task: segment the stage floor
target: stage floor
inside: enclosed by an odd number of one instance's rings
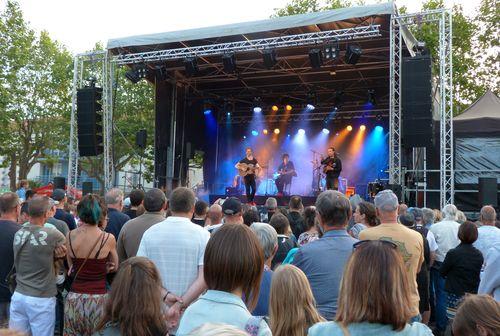
[[[278,206],[288,206],[291,196],[275,196],[271,195],[267,196],[255,195],[255,203],[259,206],[263,206],[267,198],[272,197],[276,198],[277,202],[278,202]],[[315,204],[316,200],[316,196],[299,196],[302,198],[302,202],[304,206],[310,206]],[[221,194],[209,194],[209,201],[212,205],[218,198],[224,199],[228,196]],[[246,195],[238,195],[233,197],[239,198],[242,203],[246,203]]]

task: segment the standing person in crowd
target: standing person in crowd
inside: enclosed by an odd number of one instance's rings
[[[438,209],[433,209],[434,215],[435,213],[434,223],[437,223],[442,221],[443,220],[443,216],[442,212]]]
[[[318,228],[316,224],[316,210],[314,206],[309,206],[304,209],[303,216],[303,225],[304,231],[298,238],[298,246],[302,246],[317,239],[319,239],[319,235]]]
[[[474,244],[474,247],[481,251],[484,257],[486,258],[488,250],[493,247],[500,244],[500,229],[495,226],[496,217],[496,213],[495,209],[491,206],[482,206],[480,213],[480,221],[482,225],[478,230],[478,237]]]
[[[63,220],[67,225],[70,231],[76,228],[76,222],[74,216],[64,210],[64,207],[67,200],[66,192],[62,189],[54,189],[51,197],[56,203],[56,212],[53,217],[59,220]]]
[[[344,335],[357,336],[373,335],[382,336],[432,336],[431,330],[420,322],[408,323],[414,315],[414,310],[411,305],[413,293],[409,282],[402,255],[398,251],[397,245],[393,242],[385,240],[376,240],[374,241],[361,241],[355,244],[353,254],[346,266],[340,287],[339,305],[334,322],[328,322],[318,323],[309,329],[309,336],[340,336]],[[393,211],[397,217],[397,206]]]
[[[260,217],[258,211],[252,208],[249,209],[243,213],[243,220],[244,224],[250,227],[253,223],[261,222],[260,221]]]
[[[193,225],[191,219],[194,212],[195,196],[191,189],[181,187],[174,190],[168,205],[173,215],[148,229],[143,235],[137,254],[151,259],[159,270],[164,288],[183,299],[170,306],[169,316],[178,322],[181,312],[193,302],[207,288],[203,276],[203,269],[205,248],[210,237],[209,232],[197,225]]]
[[[31,332],[32,336],[53,336],[55,327],[56,299],[57,290],[56,285],[56,273],[54,260],[65,256],[66,252],[64,236],[57,230],[43,227],[47,219],[50,205],[46,198],[41,197],[30,200],[28,208],[29,223],[27,223],[15,234],[13,247],[14,261],[17,285],[11,300],[9,328],[27,333]]]
[[[500,268],[500,244],[496,244],[496,245],[488,250],[484,259],[484,269],[481,275],[481,279],[478,291],[479,294],[487,294],[493,296],[495,300],[500,301],[500,272],[498,271]]]
[[[271,269],[273,259],[278,249],[278,238],[276,230],[270,224],[256,222],[250,226],[251,230],[255,233],[263,250],[265,259],[264,264],[264,268],[261,283],[260,282],[259,298],[256,306],[252,313],[255,316],[267,316],[269,311],[269,299],[271,283],[273,272]]]
[[[66,241],[68,263],[70,267],[73,280],[66,299],[64,310],[64,335],[91,335],[95,328],[102,314],[106,296],[106,273],[115,271],[118,266],[118,257],[116,251],[116,242],[114,236],[101,230],[97,225],[103,216],[97,195],[88,194],[82,198],[77,207],[78,214],[81,224],[78,228],[68,233]]]
[[[435,214],[433,210],[429,208],[424,208],[426,207],[422,208],[422,225],[428,230],[430,229],[431,225],[433,225],[435,221]]]
[[[420,321],[421,317],[419,311],[419,296],[417,282],[417,275],[424,260],[424,240],[421,234],[398,223],[398,200],[396,195],[390,190],[383,190],[377,194],[374,200],[378,218],[380,219],[381,224],[375,227],[361,231],[359,235],[361,240],[374,240],[381,239],[390,241],[396,244],[403,258],[406,268],[406,274],[411,296],[409,303],[413,321]]]
[[[111,233],[115,237],[115,241],[118,239],[120,231],[126,222],[130,219],[128,215],[122,213],[123,205],[123,191],[117,188],[111,188],[105,195],[105,202],[107,206],[108,210],[108,222],[106,228],[106,232]]]
[[[465,299],[460,305],[458,309],[452,326],[453,334],[455,336],[498,336],[500,328],[500,303],[489,296],[485,295],[466,295]]]
[[[277,214],[273,215],[269,223],[276,231],[278,236],[278,248],[276,254],[273,259],[271,268],[274,269],[283,262],[287,255],[290,250],[297,246],[296,245],[295,242],[290,238],[291,232],[290,226],[287,217],[280,213],[275,213]]]
[[[26,180],[20,180],[19,183],[18,190],[17,188],[16,193],[21,201],[26,201],[26,191],[28,190],[29,186],[29,182]]]
[[[324,321],[316,309],[313,295],[307,278],[303,272],[298,268],[292,265],[284,265],[277,268],[271,284],[270,309],[270,325],[273,336],[306,336],[308,330],[313,324]]]
[[[36,192],[34,190],[30,189],[28,189],[27,191],[26,189],[25,197],[25,201],[28,201],[32,199],[32,198],[36,196]]]
[[[21,228],[17,223],[20,210],[20,198],[15,192],[7,192],[0,195],[0,254],[2,257],[2,261],[0,264],[0,278],[2,282],[0,285],[0,329],[8,327],[10,300],[11,302],[11,294],[9,288],[4,283],[4,281],[11,270],[14,262],[13,245],[15,233]]]
[[[57,229],[60,232],[66,237],[69,231],[70,231],[68,225],[62,220],[57,219],[54,217],[57,210],[56,206],[58,202],[50,198],[48,198],[50,208],[48,216],[47,223],[54,225]]]
[[[406,204],[402,203],[398,205],[398,216],[400,216],[406,213],[408,209],[408,206]]]
[[[458,210],[457,213],[457,221],[459,224],[463,224],[463,223],[468,220],[467,219],[465,215],[462,211]]]
[[[444,207],[442,212],[445,219],[432,225],[430,230],[434,235],[438,248],[436,252],[436,259],[431,268],[431,285],[433,288],[435,307],[436,330],[436,334],[444,332],[448,323],[446,313],[446,304],[447,296],[445,292],[445,280],[440,274],[440,269],[446,255],[450,249],[454,248],[459,245],[458,232],[460,225],[456,221],[456,217],[457,209],[455,205],[449,204]]]
[[[28,209],[29,202],[22,202],[20,206],[18,221],[16,222],[21,225],[26,223],[29,222]]]
[[[352,252],[352,246],[357,240],[351,237],[346,230],[346,226],[351,216],[351,207],[349,201],[344,195],[337,191],[330,190],[321,193],[316,200],[316,209],[321,230],[324,232],[321,238],[300,247],[294,257],[293,264],[302,270],[308,279],[320,314],[327,320],[332,320],[335,315],[337,308],[338,290],[344,267],[348,259]]]
[[[223,224],[243,224],[243,210],[241,201],[235,197],[228,197],[222,205],[223,220]],[[208,229],[211,234],[220,227],[212,226]]]
[[[268,197],[266,200],[265,205],[265,207],[267,211],[266,218],[262,221],[268,223],[269,223],[272,217],[276,212],[278,207],[276,198],[272,197]]]
[[[256,306],[259,295],[259,290],[264,264],[264,254],[257,238],[250,228],[244,225],[234,224],[225,224],[213,234],[207,244],[204,259],[204,276],[208,289],[197,301],[187,308],[180,322],[176,336],[185,336],[195,329],[207,322],[230,324],[248,332],[252,331],[255,335],[272,335],[264,320],[254,318],[250,313]],[[245,297],[245,303],[241,298]]]
[[[350,235],[357,239],[359,238],[359,234],[363,229],[374,227],[378,225],[379,223],[376,212],[375,206],[371,203],[363,201],[356,206],[355,211],[353,215],[355,223],[356,223],[349,231]]]
[[[207,218],[206,229],[209,229],[211,226],[218,227],[223,224],[222,223],[223,214],[222,212],[222,208],[218,203],[211,205],[209,209],[207,214]]]
[[[194,214],[192,220],[192,222],[203,227],[205,226],[206,217],[207,217],[208,208],[208,204],[202,200],[198,200],[195,204],[195,209]]]
[[[472,245],[476,240],[478,236],[478,230],[474,223],[467,221],[460,225],[458,236],[461,242],[457,247],[449,250],[443,263],[440,268],[440,273],[445,279],[445,288],[447,295],[447,316],[450,320],[454,318],[458,304],[466,293],[476,294],[478,289],[480,278],[480,274],[483,263],[483,254]]]
[[[102,317],[98,323],[96,336],[163,336],[168,334],[168,327],[164,315],[163,302],[171,306],[178,298],[163,289],[162,282],[159,272],[152,261],[143,257],[131,257],[122,263],[111,287],[111,291],[105,305]]]
[[[289,220],[290,226],[295,237],[298,238],[302,233],[306,231],[304,223],[304,218],[302,214],[304,207],[302,203],[302,198],[299,196],[291,196],[289,203],[289,212],[287,216]]]
[[[137,213],[138,207],[142,205],[144,200],[145,194],[144,190],[138,189],[134,189],[130,192],[129,196],[130,202],[130,208],[125,211],[124,213],[131,219],[133,219],[140,215],[138,214]]]
[[[146,210],[145,213],[129,221],[125,224],[120,232],[118,239],[117,246],[118,257],[121,262],[131,257],[136,256],[144,232],[154,225],[165,220],[165,212],[167,205],[167,200],[165,194],[160,189],[154,188],[147,191],[144,196],[143,204]]]

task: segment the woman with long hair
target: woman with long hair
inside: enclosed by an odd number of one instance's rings
[[[496,336],[500,335],[500,303],[488,295],[475,295],[467,294],[457,310],[452,326],[453,335],[458,336]]]
[[[362,230],[376,226],[380,224],[380,223],[377,217],[376,212],[375,206],[371,203],[363,201],[357,205],[353,214],[353,217],[356,224],[349,230],[349,234],[354,238],[359,239],[359,234]]]
[[[307,331],[313,324],[324,321],[315,308],[315,301],[307,278],[303,272],[298,268],[292,265],[282,265],[274,272],[271,286],[270,299],[270,324],[271,330],[274,336],[303,336],[307,335]]]
[[[258,300],[260,283],[264,267],[264,254],[257,237],[247,225],[235,224],[223,224],[210,238],[205,249],[203,271],[205,280],[208,290],[195,302],[187,308],[181,319],[176,334],[178,336],[184,336],[189,334],[195,329],[208,322],[228,324],[248,332],[252,335],[271,335],[269,328],[264,320],[253,318],[250,312],[255,308]]]
[[[316,216],[316,210],[314,206],[309,206],[304,209],[303,215],[304,231],[298,238],[298,245],[301,246],[306,244],[319,238],[319,234],[316,224],[315,226]]]
[[[108,336],[166,336],[168,331],[167,324],[164,318],[165,310],[161,299],[165,297],[165,291],[162,287],[162,283],[160,275],[155,265],[148,259],[144,257],[132,257],[121,263],[120,268],[112,284],[111,291],[105,305],[102,318],[97,326],[97,335]]]
[[[410,302],[410,289],[402,256],[398,251],[397,245],[389,241],[380,240],[366,241],[357,242],[353,247],[354,251],[345,268],[341,283],[337,311],[335,321],[318,323],[309,329],[309,336],[340,336],[345,335],[358,336],[367,335],[432,336],[431,330],[423,324],[416,322],[409,324],[412,314]]]

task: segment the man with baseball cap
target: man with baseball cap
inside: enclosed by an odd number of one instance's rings
[[[230,197],[223,201],[222,208],[223,219],[222,224],[210,225],[207,229],[211,234],[215,232],[218,228],[224,224],[243,224],[242,209],[242,203],[238,198],[234,197]]]
[[[390,241],[396,244],[403,258],[407,272],[407,277],[411,292],[411,301],[412,321],[420,321],[421,319],[419,312],[419,296],[416,279],[418,273],[424,260],[424,255],[423,238],[421,234],[404,226],[398,222],[398,197],[390,190],[383,190],[376,195],[374,201],[378,218],[380,219],[381,224],[377,226],[361,231],[359,235],[360,240],[376,240],[381,239]]]
[[[69,213],[64,210],[64,205],[67,200],[66,192],[62,189],[54,189],[51,198],[59,203],[55,204],[56,207],[56,211],[53,217],[57,219],[65,222],[70,230],[76,229],[76,223],[74,217]]]

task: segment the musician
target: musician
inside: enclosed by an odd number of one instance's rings
[[[246,193],[247,201],[250,205],[255,205],[254,198],[256,191],[256,174],[258,174],[261,168],[258,163],[258,162],[253,155],[251,148],[246,148],[246,157],[239,161],[235,166],[239,170],[243,170],[247,173],[244,177],[244,181]]]
[[[330,189],[338,190],[338,180],[340,173],[342,169],[342,163],[339,157],[337,156],[333,147],[329,147],[327,151],[328,156],[326,158],[322,159],[321,164],[324,165],[324,171],[326,175],[326,187],[329,191]]]
[[[282,196],[283,194],[284,185],[291,183],[292,177],[297,176],[294,166],[292,161],[289,160],[289,155],[286,153],[282,155],[282,162],[278,168],[278,172],[279,176],[275,179],[275,183],[278,190],[278,196]]]

